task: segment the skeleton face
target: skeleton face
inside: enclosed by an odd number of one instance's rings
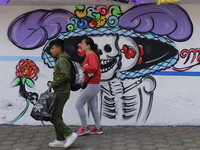
[[[116,39],[118,37],[111,35],[105,35],[98,37],[96,36],[91,38],[93,39],[95,43],[97,43],[99,51],[100,51],[101,55],[100,57],[101,61],[101,80],[107,80],[113,77],[115,74],[116,69],[120,66],[119,63],[120,55],[119,50],[115,47],[117,46]]]
[[[101,79],[102,81],[110,79],[114,77],[116,70],[120,71],[124,71],[129,69],[133,67],[137,62],[139,57],[139,51],[137,46],[133,39],[129,37],[118,36],[114,35],[104,35],[102,36],[96,36],[92,37],[92,38],[96,44],[97,43],[99,51],[100,51],[101,55],[100,57],[101,61]]]

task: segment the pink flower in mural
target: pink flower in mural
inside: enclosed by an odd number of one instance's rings
[[[27,78],[32,79],[37,76],[38,70],[38,68],[34,62],[28,59],[24,60],[23,58],[18,64],[16,67],[16,76],[24,78]]]
[[[78,44],[78,49],[77,54],[82,57],[86,55],[85,54],[82,50],[81,44]]]

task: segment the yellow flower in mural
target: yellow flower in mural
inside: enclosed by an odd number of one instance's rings
[[[86,10],[76,10],[74,11],[75,15],[79,18],[82,18],[86,16],[87,12],[86,14]]]
[[[104,16],[100,16],[102,17],[98,20],[100,21],[97,21],[98,25],[100,26],[104,26],[106,22],[106,17]]]

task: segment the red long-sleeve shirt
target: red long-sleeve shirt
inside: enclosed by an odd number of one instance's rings
[[[88,54],[85,59],[82,65],[82,69],[84,70],[85,74],[85,82],[87,82],[89,78],[88,73],[91,73],[95,74],[90,80],[88,83],[93,84],[99,84],[100,82],[101,76],[100,65],[98,57],[94,52],[92,52]],[[99,63],[99,68],[98,66]],[[98,68],[98,70],[96,69]],[[97,73],[96,71],[97,70]]]

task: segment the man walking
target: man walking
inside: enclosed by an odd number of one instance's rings
[[[64,46],[64,41],[60,39],[53,40],[55,41],[50,42],[50,46],[51,50],[50,51],[53,57],[54,57],[55,63],[53,75],[53,81],[48,83],[48,87],[51,89],[52,87],[57,97],[53,114],[51,121],[50,119],[51,122],[54,126],[56,134],[56,140],[55,140],[48,145],[51,147],[62,147],[66,148],[70,146],[76,139],[78,136],[76,133],[72,132],[72,131],[63,121],[62,115],[64,106],[68,99],[69,99],[70,93],[71,83],[70,85],[71,77],[71,63],[65,58],[62,56],[70,58],[70,57],[64,50],[63,52]]]

